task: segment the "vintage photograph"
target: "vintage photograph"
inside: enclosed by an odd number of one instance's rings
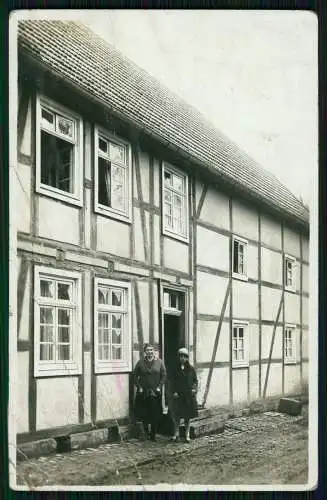
[[[17,490],[121,489],[248,490],[309,490],[317,484],[317,357],[318,97],[317,17],[306,11],[210,10],[48,10],[14,11],[10,21],[10,382],[9,433],[10,485]]]

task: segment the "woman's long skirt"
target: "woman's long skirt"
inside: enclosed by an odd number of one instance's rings
[[[162,397],[160,392],[154,396],[149,396],[143,393],[137,393],[135,398],[134,415],[136,420],[140,420],[152,424],[158,424],[161,418],[162,414]]]

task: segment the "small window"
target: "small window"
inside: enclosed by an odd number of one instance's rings
[[[170,290],[164,290],[164,308],[167,309],[172,309],[177,311],[181,311],[180,297],[178,293],[178,292]]]
[[[81,373],[81,340],[82,336],[81,325],[80,275],[62,270],[39,267],[35,267],[35,371],[35,376],[66,375]]]
[[[130,288],[129,284],[97,278],[95,282],[95,369],[96,373],[126,372],[131,370],[131,329]]]
[[[131,221],[131,190],[130,181],[131,177],[130,166],[130,146],[121,140],[97,129],[96,128],[95,139],[96,168],[95,179],[95,211],[109,215],[122,220]]]
[[[295,273],[296,269],[296,260],[295,258],[288,255],[285,255],[284,262],[284,277],[285,289],[289,291],[295,291],[296,289]]]
[[[248,323],[238,322],[233,322],[232,348],[232,367],[244,366],[248,366],[249,361],[248,354]]]
[[[163,169],[163,180],[162,185],[163,189],[162,198],[162,207],[163,229],[164,234],[171,235],[186,242],[188,238],[188,204],[187,175],[175,169],[164,164]]]
[[[287,325],[285,328],[284,335],[284,362],[287,363],[296,363],[296,331],[295,326],[291,325]]]
[[[37,100],[37,157],[36,168],[37,172],[36,185],[37,191],[43,194],[76,204],[82,205],[82,180],[83,174],[82,151],[82,124],[81,120],[78,116],[56,104],[42,97]]]
[[[247,241],[239,238],[233,237],[233,248],[232,252],[233,252],[232,258],[233,272],[233,276],[240,279],[247,280]]]

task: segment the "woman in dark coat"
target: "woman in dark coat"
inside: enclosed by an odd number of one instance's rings
[[[171,386],[173,397],[173,411],[175,426],[175,432],[172,441],[177,441],[179,435],[180,419],[183,418],[185,426],[185,438],[186,442],[190,442],[190,419],[198,416],[196,394],[198,387],[198,382],[195,370],[190,364],[188,360],[189,356],[187,348],[182,348],[178,350],[179,357],[179,361],[172,377]]]
[[[163,361],[154,357],[154,350],[152,345],[146,344],[144,347],[144,359],[139,360],[136,365],[134,371],[134,382],[137,388],[135,403],[135,419],[143,421],[144,430],[146,438],[150,437],[151,440],[155,441],[158,424],[162,414],[162,388],[166,378],[166,370]],[[149,433],[149,424],[151,427]]]

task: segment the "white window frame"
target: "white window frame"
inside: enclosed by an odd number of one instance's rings
[[[95,126],[94,137],[94,211],[99,214],[117,219],[126,222],[132,222],[132,152],[130,143],[111,133],[99,126]],[[124,192],[126,207],[125,213],[114,208],[103,205],[99,203],[98,196],[98,149],[99,137],[103,137],[105,140],[111,141],[125,148],[126,148],[126,163],[124,164],[117,162],[112,162],[113,164],[117,163],[117,165],[125,168],[125,194]]]
[[[249,322],[241,320],[233,320],[232,325],[233,330],[232,333],[232,368],[237,368],[248,367],[249,365],[249,339],[250,331]],[[242,360],[235,360],[233,357],[233,344],[234,332],[234,328],[238,328],[236,327],[242,327],[244,331],[244,359]]]
[[[163,234],[168,236],[179,240],[185,242],[189,242],[189,215],[188,182],[188,175],[184,172],[168,163],[162,161],[162,187],[161,191],[162,209],[162,230]],[[164,177],[165,171],[167,171],[173,174],[183,178],[185,192],[184,190],[183,199],[182,216],[184,217],[184,221],[185,231],[183,234],[165,226],[165,200],[164,193],[166,188],[165,187]]]
[[[284,335],[283,339],[284,345],[283,344],[284,360],[284,364],[296,364],[297,354],[297,336],[296,325],[292,324],[286,324],[284,328]],[[291,330],[292,334],[292,339],[291,337],[292,345],[292,356],[286,356],[286,332]]]
[[[58,104],[52,100],[37,94],[36,101],[36,192],[41,194],[47,196],[79,206],[83,206],[83,174],[84,170],[83,151],[83,122],[81,116],[63,106]],[[59,114],[68,119],[74,121],[76,128],[76,139],[73,164],[73,192],[69,193],[48,185],[41,182],[41,132],[42,128],[41,123],[41,108],[43,105],[53,112]],[[49,134],[60,138],[60,134],[49,130]],[[62,137],[65,141],[70,142],[66,137]]]
[[[132,371],[132,320],[131,297],[131,284],[124,281],[118,281],[105,278],[96,277],[94,280],[94,369],[95,373],[123,373]],[[104,310],[107,312],[118,312],[123,311],[124,315],[123,350],[123,360],[98,360],[98,349],[99,345],[98,338],[98,310]],[[123,309],[113,306],[109,306],[102,304],[98,307],[98,287],[100,286],[114,288],[124,289],[124,305]]]
[[[76,375],[82,373],[82,308],[81,285],[81,274],[77,272],[43,266],[35,266],[34,271],[34,323],[35,327],[34,336],[34,377],[51,376]],[[73,317],[72,324],[72,340],[73,338],[72,348],[73,352],[71,361],[46,361],[40,360],[40,324],[39,320],[40,316],[40,307],[49,305],[65,307],[66,303],[61,303],[56,299],[41,297],[40,292],[40,280],[43,278],[55,279],[73,282],[73,301],[68,304],[73,309],[72,313]]]
[[[243,281],[248,281],[247,269],[248,251],[248,241],[245,239],[238,236],[233,236],[232,239],[232,276]],[[244,273],[234,272],[234,244],[236,241],[244,246]]]
[[[296,292],[296,258],[288,254],[284,254],[283,267],[284,267],[283,272],[284,286],[285,290],[292,292]],[[292,284],[290,285],[287,284],[287,262],[291,262],[292,264]]]

